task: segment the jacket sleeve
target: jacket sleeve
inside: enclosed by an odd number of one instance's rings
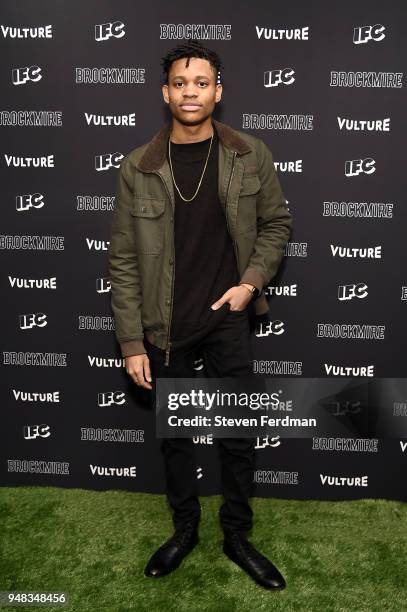
[[[126,155],[121,162],[116,184],[115,205],[112,215],[110,242],[108,250],[108,264],[111,288],[111,304],[115,321],[115,334],[120,346],[123,357],[147,352],[143,343],[144,336],[141,319],[141,295],[135,239],[130,212],[133,197],[131,175],[131,168]]]
[[[252,254],[249,260],[248,265],[239,282],[245,282],[255,285],[260,291],[276,274],[284,255],[284,249],[288,241],[292,224],[292,216],[288,210],[285,198],[275,168],[271,151],[262,140],[258,139],[257,151],[261,186],[256,203],[257,225],[257,237]]]

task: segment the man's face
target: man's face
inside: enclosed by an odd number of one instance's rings
[[[201,123],[211,115],[215,105],[221,98],[222,86],[215,83],[215,74],[208,60],[199,58],[182,58],[172,63],[168,77],[168,85],[162,85],[162,91],[165,102],[169,104],[170,110],[174,118],[184,125],[196,125]],[[185,65],[189,59],[189,66]]]

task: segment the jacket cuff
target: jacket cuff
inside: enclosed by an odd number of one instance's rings
[[[262,276],[256,269],[252,267],[248,267],[244,272],[239,282],[239,283],[246,283],[254,285],[260,292],[263,290],[264,280]]]
[[[123,358],[129,356],[142,354],[147,352],[142,339],[134,339],[136,340],[131,340],[123,342],[120,342],[120,346]]]

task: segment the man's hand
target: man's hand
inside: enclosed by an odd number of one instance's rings
[[[149,383],[152,381],[150,368],[150,364],[149,359],[146,353],[137,355],[133,355],[125,358],[126,370],[133,380],[137,385],[147,389],[152,389],[152,385]]]
[[[233,286],[222,295],[221,298],[211,305],[212,309],[216,310],[221,307],[224,303],[229,302],[231,311],[236,311],[243,310],[252,299],[252,294],[246,287],[242,285]]]

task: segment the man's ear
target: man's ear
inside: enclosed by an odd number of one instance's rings
[[[166,84],[162,86],[162,92],[164,100],[167,104],[169,103],[168,90],[168,84],[167,86]]]
[[[215,101],[217,103],[221,101],[222,91],[223,93],[223,88],[221,84],[217,84],[216,86],[216,90]]]

